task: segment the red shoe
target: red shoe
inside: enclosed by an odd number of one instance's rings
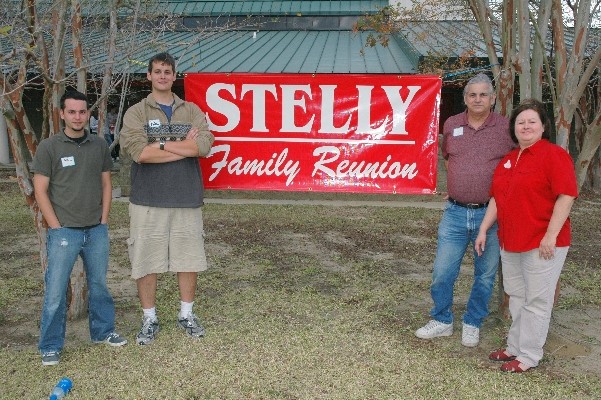
[[[504,364],[501,366],[501,370],[505,372],[518,373],[522,373],[528,371],[531,367],[521,368],[520,365],[521,364],[519,360],[514,360]]]
[[[493,361],[505,361],[503,362],[511,361],[515,360],[516,356],[511,355],[506,352],[506,349],[500,349],[496,351],[489,354],[489,359]]]

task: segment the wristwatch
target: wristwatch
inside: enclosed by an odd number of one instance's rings
[[[160,138],[159,144],[160,150],[164,150],[165,145],[166,141],[164,138]]]

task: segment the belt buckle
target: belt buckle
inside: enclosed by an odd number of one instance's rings
[[[476,209],[474,208],[479,208],[480,206],[480,204],[478,203],[468,203],[466,204],[467,208]]]

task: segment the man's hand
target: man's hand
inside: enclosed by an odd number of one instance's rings
[[[196,140],[199,136],[199,129],[197,128],[191,128],[189,132],[187,133],[186,138],[188,140]]]

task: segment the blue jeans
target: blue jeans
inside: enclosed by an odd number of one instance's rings
[[[488,305],[491,296],[499,262],[500,252],[496,223],[488,230],[485,250],[482,256],[478,256],[474,249],[474,242],[478,234],[479,228],[487,208],[469,209],[448,202],[439,225],[437,252],[434,265],[431,292],[434,305],[430,313],[433,319],[445,323],[453,323],[453,314],[452,310],[454,285],[460,271],[461,262],[468,248],[472,250],[474,257],[474,281],[463,319],[463,322],[472,326],[480,327],[484,319],[489,314]]]
[[[43,353],[51,351],[61,351],[64,346],[64,342],[66,323],[66,293],[70,276],[78,255],[82,257],[88,288],[88,307],[90,336],[93,341],[101,341],[114,331],[114,323],[115,317],[114,302],[106,284],[109,254],[109,244],[108,227],[105,223],[87,228],[67,228],[49,229],[47,235],[47,246],[48,264],[45,274],[45,290],[41,321],[39,346],[39,350]]]

